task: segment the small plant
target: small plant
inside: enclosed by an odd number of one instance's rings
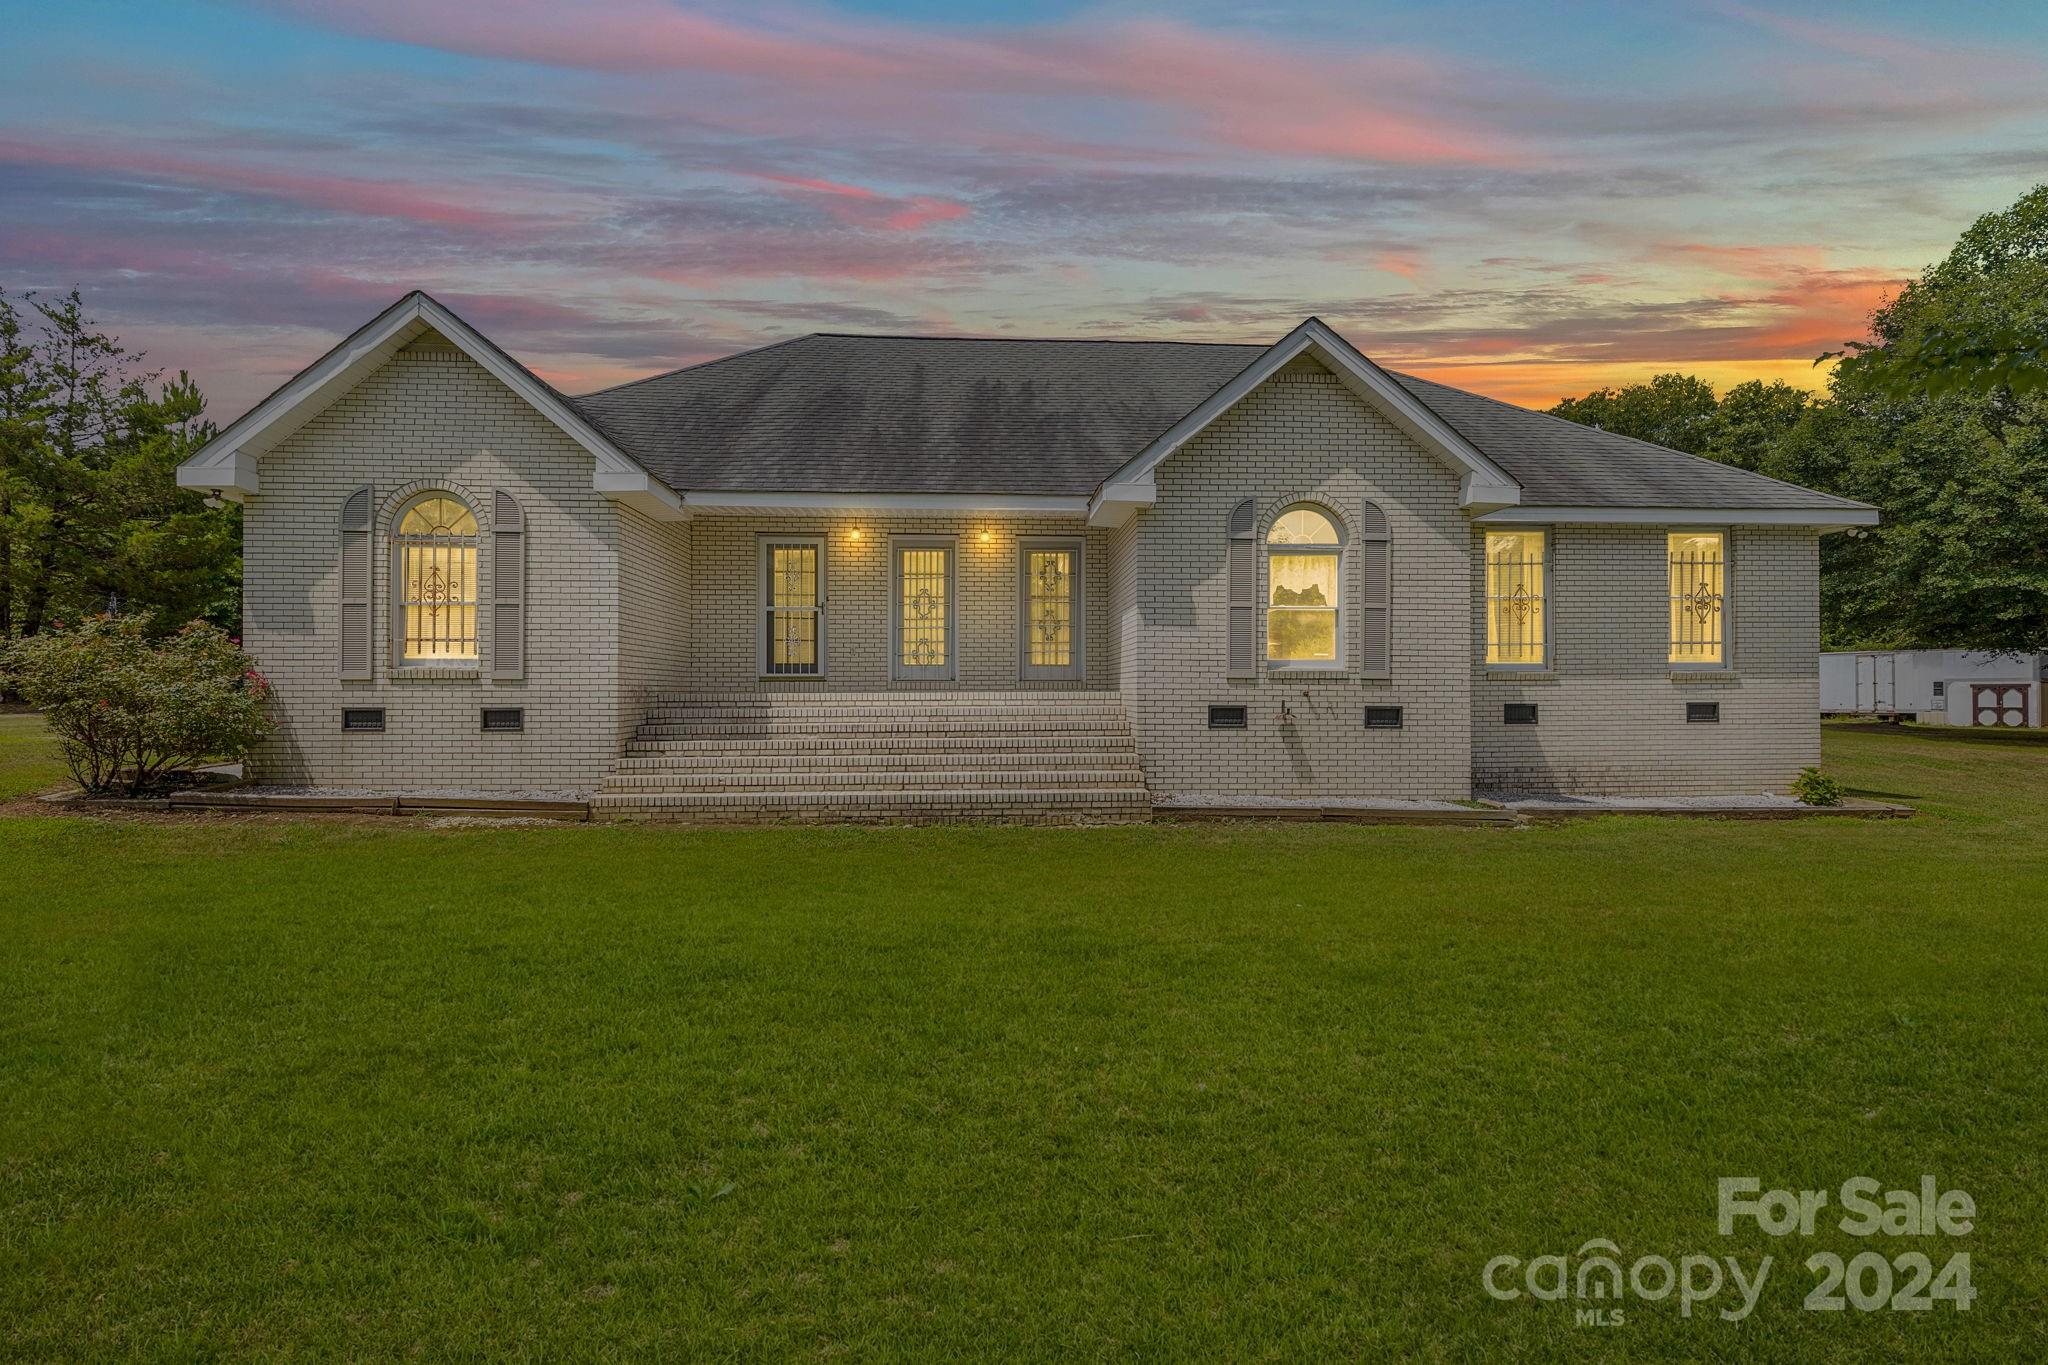
[[[100,616],[20,640],[0,653],[0,676],[42,714],[59,740],[71,776],[89,793],[106,793],[125,783],[131,796],[163,782],[170,772],[205,761],[239,761],[272,727],[265,708],[272,689],[237,642],[217,627],[196,620],[165,640],[150,637],[146,615],[120,617]]]
[[[1831,807],[1843,804],[1845,797],[1845,790],[1839,781],[1823,774],[1817,767],[1804,768],[1791,785],[1791,794],[1803,804],[1819,807]]]

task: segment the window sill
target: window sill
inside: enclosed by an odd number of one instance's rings
[[[1352,670],[1340,665],[1290,664],[1268,662],[1265,669],[1267,678],[1284,678],[1290,681],[1346,681],[1355,679],[1359,676]]]
[[[1483,676],[1490,681],[1512,681],[1527,682],[1556,680],[1559,675],[1555,669],[1547,666],[1495,666],[1487,667]]]
[[[1670,680],[1679,683],[1697,683],[1704,684],[1733,682],[1740,681],[1740,676],[1733,668],[1705,668],[1689,669],[1673,667],[1670,671]]]
[[[392,668],[388,678],[393,682],[442,681],[479,681],[482,675],[479,667],[475,665],[406,665]]]

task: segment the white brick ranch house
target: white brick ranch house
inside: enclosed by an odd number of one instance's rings
[[[1878,519],[1874,508],[1381,369],[1316,318],[1269,346],[812,335],[577,398],[557,393],[431,297],[403,298],[227,429],[179,470],[180,483],[244,503],[246,641],[276,685],[279,728],[252,761],[262,779],[334,786],[595,789],[600,810],[695,819],[1121,817],[1165,798],[1456,799],[1491,790],[1664,795],[1776,790],[1818,757],[1818,536]]]

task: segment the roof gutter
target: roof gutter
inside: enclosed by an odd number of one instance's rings
[[[755,512],[872,513],[947,513],[1002,517],[1031,517],[1080,518],[1088,514],[1090,500],[1085,496],[925,493],[826,492],[789,492],[762,490],[694,490],[685,492],[680,504],[687,514],[742,515]]]
[[[1520,504],[1473,517],[1477,525],[1574,524],[1639,525],[1729,525],[1803,527],[1827,532],[1880,524],[1880,510],[1864,504],[1846,504],[1836,507],[1804,508],[1741,508],[1702,506],[1627,507],[1582,505],[1533,506]]]

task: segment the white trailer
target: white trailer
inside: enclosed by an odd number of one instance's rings
[[[1941,724],[2041,727],[2043,682],[2048,678],[2048,653],[2013,654],[1955,650],[1831,651],[1820,656],[1820,708],[1823,715],[1858,715]]]

